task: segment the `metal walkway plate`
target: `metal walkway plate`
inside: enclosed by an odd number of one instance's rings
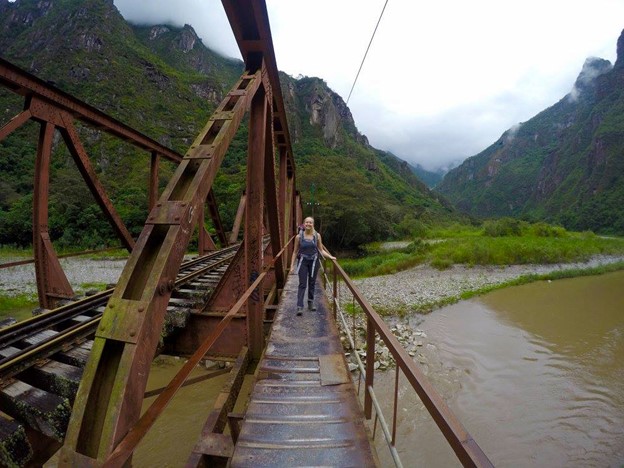
[[[258,380],[255,384],[234,451],[231,467],[283,466],[377,466],[377,458],[373,448],[346,364],[336,325],[323,292],[318,284],[317,311],[304,311],[302,316],[296,316],[297,277],[291,275],[288,279],[275,320],[265,354],[257,371]]]

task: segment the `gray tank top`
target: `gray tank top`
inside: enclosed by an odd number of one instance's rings
[[[314,239],[306,239],[305,236],[301,236],[299,250],[301,257],[307,260],[312,260],[317,256],[318,252],[316,243]]]

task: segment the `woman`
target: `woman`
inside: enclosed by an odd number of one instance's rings
[[[316,278],[320,262],[319,255],[325,258],[336,259],[323,246],[320,233],[316,232],[314,228],[314,220],[311,216],[304,219],[304,230],[299,233],[296,237],[290,270],[291,274],[299,273],[299,281],[297,301],[297,315],[302,315],[303,309],[303,300],[306,288],[308,289],[308,309],[312,311],[317,310],[313,303]]]

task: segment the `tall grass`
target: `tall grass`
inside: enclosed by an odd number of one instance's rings
[[[19,321],[32,316],[32,310],[38,307],[38,302],[35,297],[28,295],[19,295],[15,296],[0,296],[0,320],[10,317],[12,317]]]
[[[488,237],[452,239],[431,246],[429,261],[436,262],[450,261],[455,264],[480,265],[539,264],[567,263],[578,261],[585,261],[596,255],[604,254],[624,254],[624,239],[611,239],[571,237],[559,238],[522,236],[524,237]]]
[[[374,276],[395,273],[422,263],[429,263],[436,268],[445,269],[455,264],[478,265],[548,264],[586,261],[595,255],[624,255],[624,238],[603,238],[590,233],[571,233],[560,227],[539,223],[532,224],[522,221],[504,219],[485,223],[483,227],[457,225],[430,229],[427,236],[441,240],[437,242],[415,241],[406,249],[387,251],[380,249],[378,244],[372,244],[363,250],[368,253],[361,258],[341,260],[341,264],[347,273],[354,277]]]
[[[378,253],[373,255],[355,259],[340,259],[340,264],[350,277],[354,278],[368,276],[375,276],[387,274],[392,274],[410,268],[423,262],[424,256],[402,251],[392,251],[385,253]]]

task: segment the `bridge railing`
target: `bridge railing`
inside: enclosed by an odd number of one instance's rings
[[[397,435],[397,420],[399,376],[402,373],[418,396],[460,461],[463,466],[488,467],[494,466],[477,443],[465,429],[426,377],[383,320],[375,311],[336,260],[332,260],[331,287],[328,287],[331,279],[327,277],[327,270],[324,278],[326,289],[331,295],[331,301],[335,317],[340,320],[348,338],[360,371],[360,379],[364,379],[365,386],[364,395],[364,411],[367,419],[371,419],[374,405],[376,421],[378,420],[396,466],[403,466],[396,447]],[[374,391],[376,335],[384,343],[396,364],[396,369],[391,426],[387,421]],[[345,285],[348,293],[364,312],[366,323],[365,343],[366,355],[365,363],[362,362],[357,352],[356,335],[350,333],[340,298],[342,292],[341,283]]]

